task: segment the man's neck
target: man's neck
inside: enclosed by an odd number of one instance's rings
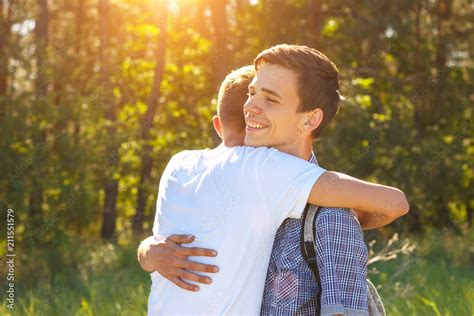
[[[299,142],[296,141],[292,143],[286,145],[278,146],[274,147],[277,149],[288,154],[298,157],[305,160],[309,160],[310,159],[312,154],[312,150],[313,140],[309,138],[306,139]]]
[[[245,133],[243,134],[233,133],[229,135],[225,135],[225,136],[222,143],[227,147],[244,146],[244,141]]]

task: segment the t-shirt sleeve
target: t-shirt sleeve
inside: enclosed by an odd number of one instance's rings
[[[261,160],[257,179],[260,192],[269,211],[279,216],[279,220],[289,217],[300,218],[308,199],[312,187],[317,180],[326,170],[297,157],[286,154],[274,149],[271,149],[266,151]]]
[[[189,151],[183,151],[174,155],[170,160],[164,170],[161,176],[157,196],[156,209],[154,223],[152,230],[153,231],[153,235],[158,236],[159,224],[159,219],[161,207],[161,199],[162,195],[164,195],[167,188],[168,182],[174,179],[179,176],[180,168],[182,164],[183,160],[187,158],[189,154]]]

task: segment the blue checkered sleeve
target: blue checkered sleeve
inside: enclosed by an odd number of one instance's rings
[[[322,208],[316,220],[315,231],[316,236],[315,243],[317,258],[321,279],[321,315],[328,315],[339,313],[346,315],[366,315],[368,311],[366,283],[367,269],[367,249],[363,243],[363,233],[352,211],[339,208]]]

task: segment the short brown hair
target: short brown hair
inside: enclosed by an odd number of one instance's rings
[[[322,131],[333,119],[339,109],[339,103],[342,97],[339,92],[339,76],[337,67],[330,59],[318,50],[305,46],[281,44],[272,47],[261,52],[255,59],[254,63],[256,71],[264,63],[276,64],[295,71],[298,75],[298,92],[301,102],[297,112],[309,112],[319,107],[323,112],[323,120],[319,127],[313,131],[313,138],[318,139]]]
[[[247,99],[248,87],[255,75],[254,65],[248,65],[235,70],[231,72],[226,76],[221,85],[219,90],[217,102],[217,114],[224,128],[230,128],[237,131],[244,132],[245,130],[245,121],[243,113],[243,106]]]

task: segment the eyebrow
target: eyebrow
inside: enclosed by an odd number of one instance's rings
[[[281,99],[281,96],[276,92],[272,90],[262,87],[261,90],[278,98]]]
[[[259,88],[264,92],[270,94],[280,99],[282,99],[282,97],[276,92],[267,88],[261,87],[263,88]],[[248,87],[248,89],[249,91],[254,90],[256,90],[255,84],[251,83],[250,83]]]

